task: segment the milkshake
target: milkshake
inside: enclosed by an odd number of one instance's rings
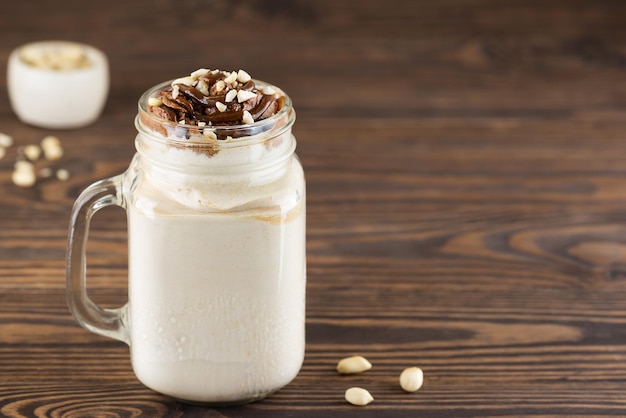
[[[285,385],[295,377],[303,360],[305,264],[304,255],[304,219],[300,203],[285,213],[285,223],[266,217],[267,213],[253,210],[234,215],[214,213],[196,214],[174,211],[164,206],[145,208],[129,207],[130,295],[130,331],[134,337],[131,349],[133,367],[140,381],[155,390],[182,399],[212,402],[257,398]],[[149,198],[156,203],[163,198],[157,190],[152,189]]]
[[[139,380],[154,390],[188,402],[217,405],[242,403],[260,399],[288,384],[298,373],[304,357],[305,290],[306,284],[305,233],[305,188],[302,168],[294,152],[296,142],[290,131],[295,117],[289,98],[277,87],[253,80],[247,73],[202,69],[147,91],[140,100],[137,120],[136,155],[126,173],[114,180],[117,203],[127,209],[129,234],[129,303],[119,311],[119,330],[100,330],[100,324],[90,324],[88,306],[81,317],[80,306],[73,306],[78,319],[91,330],[123,340],[129,344],[133,368]]]

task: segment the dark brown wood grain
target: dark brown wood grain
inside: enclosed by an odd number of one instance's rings
[[[12,48],[29,41],[60,38],[90,43],[107,52],[111,67],[111,91],[103,116],[89,128],[53,132],[20,124],[9,107],[4,66],[0,71],[0,131],[12,135],[17,143],[0,162],[0,417],[543,417],[626,417],[626,3],[619,1],[548,0],[330,1],[211,0],[107,2],[21,0],[0,2],[0,60],[5,63]],[[245,69],[255,77],[280,85],[293,98],[298,117],[294,130],[307,178],[308,272],[306,361],[297,379],[262,402],[232,408],[207,408],[182,404],[143,387],[133,375],[127,346],[84,331],[71,316],[65,302],[65,250],[69,213],[74,200],[89,183],[124,171],[133,155],[135,102],[146,88],[201,67]],[[122,210],[104,210],[95,217],[88,247],[90,288],[94,299],[104,306],[118,306],[126,302],[126,220]],[[36,142],[51,132],[61,137],[66,155],[52,167],[69,169],[69,181],[45,180],[29,190],[15,187],[9,179],[17,147]],[[333,369],[340,358],[354,354],[365,355],[375,367],[360,376],[338,376]],[[425,384],[416,394],[403,393],[397,382],[402,368],[416,365],[424,368]],[[349,386],[368,387],[376,401],[365,407],[351,407],[342,398]]]

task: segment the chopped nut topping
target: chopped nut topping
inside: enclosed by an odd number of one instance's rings
[[[225,102],[230,103],[228,102],[232,102],[237,95],[238,94],[237,90],[233,89],[229,91],[228,92],[225,97]]]
[[[217,140],[217,137],[214,131],[208,128],[205,128],[203,131],[203,136],[213,140]]]
[[[185,85],[187,86],[191,86],[195,83],[193,82],[197,79],[192,78],[194,77],[189,76],[185,77],[179,78],[170,83],[172,84],[172,86],[179,84]]]
[[[237,73],[233,71],[224,79],[224,82],[228,84],[233,84],[236,80],[237,82]]]
[[[254,123],[254,119],[248,110],[244,110],[243,114],[242,121],[245,124],[249,124]]]
[[[209,69],[202,68],[197,70],[196,70],[191,73],[190,76],[195,80],[203,76],[207,75],[210,71]]]
[[[161,99],[157,97],[150,97],[148,100],[148,105],[151,106],[161,106],[163,103]]]
[[[227,107],[226,105],[220,102],[216,102],[215,105],[217,109],[221,112],[222,112],[226,111]]]
[[[228,72],[230,71],[211,70],[203,68],[192,72],[190,76],[178,78],[148,99],[148,111],[160,119],[174,123],[201,127],[208,126],[232,126],[242,124],[250,124],[270,117],[280,111],[284,104],[284,95],[280,90],[265,86],[258,86],[249,74],[243,70]],[[219,135],[220,140],[225,139]]]
[[[270,86],[266,86],[261,89],[261,90],[263,94],[268,95],[273,95],[277,92]]]
[[[209,96],[210,94],[209,90],[209,86],[206,81],[202,80],[199,80],[196,86],[195,86],[197,90],[203,94],[205,96]]]
[[[246,72],[245,71],[240,69],[238,73],[237,74],[237,81],[239,81],[241,83],[246,83],[251,80],[251,76]]]
[[[239,103],[242,103],[246,101],[256,97],[256,93],[244,90],[239,90],[237,93],[237,98]]]
[[[219,92],[223,91],[226,87],[225,81],[220,80],[215,83],[215,89],[218,93]]]

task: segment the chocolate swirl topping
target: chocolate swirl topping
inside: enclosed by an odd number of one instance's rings
[[[161,119],[187,125],[206,126],[227,126],[249,124],[269,117],[277,113],[282,107],[284,103],[284,94],[269,86],[258,87],[249,74],[242,70],[235,72],[216,70],[200,69],[185,77],[174,80],[171,85],[161,90],[154,96],[149,98],[148,111]]]

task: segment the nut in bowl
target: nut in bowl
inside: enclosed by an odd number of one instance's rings
[[[77,128],[91,124],[99,117],[107,98],[109,86],[108,60],[103,52],[91,46],[79,43],[64,41],[41,41],[20,46],[13,51],[9,58],[7,72],[7,84],[11,105],[18,118],[25,123],[40,127],[58,129]]]

